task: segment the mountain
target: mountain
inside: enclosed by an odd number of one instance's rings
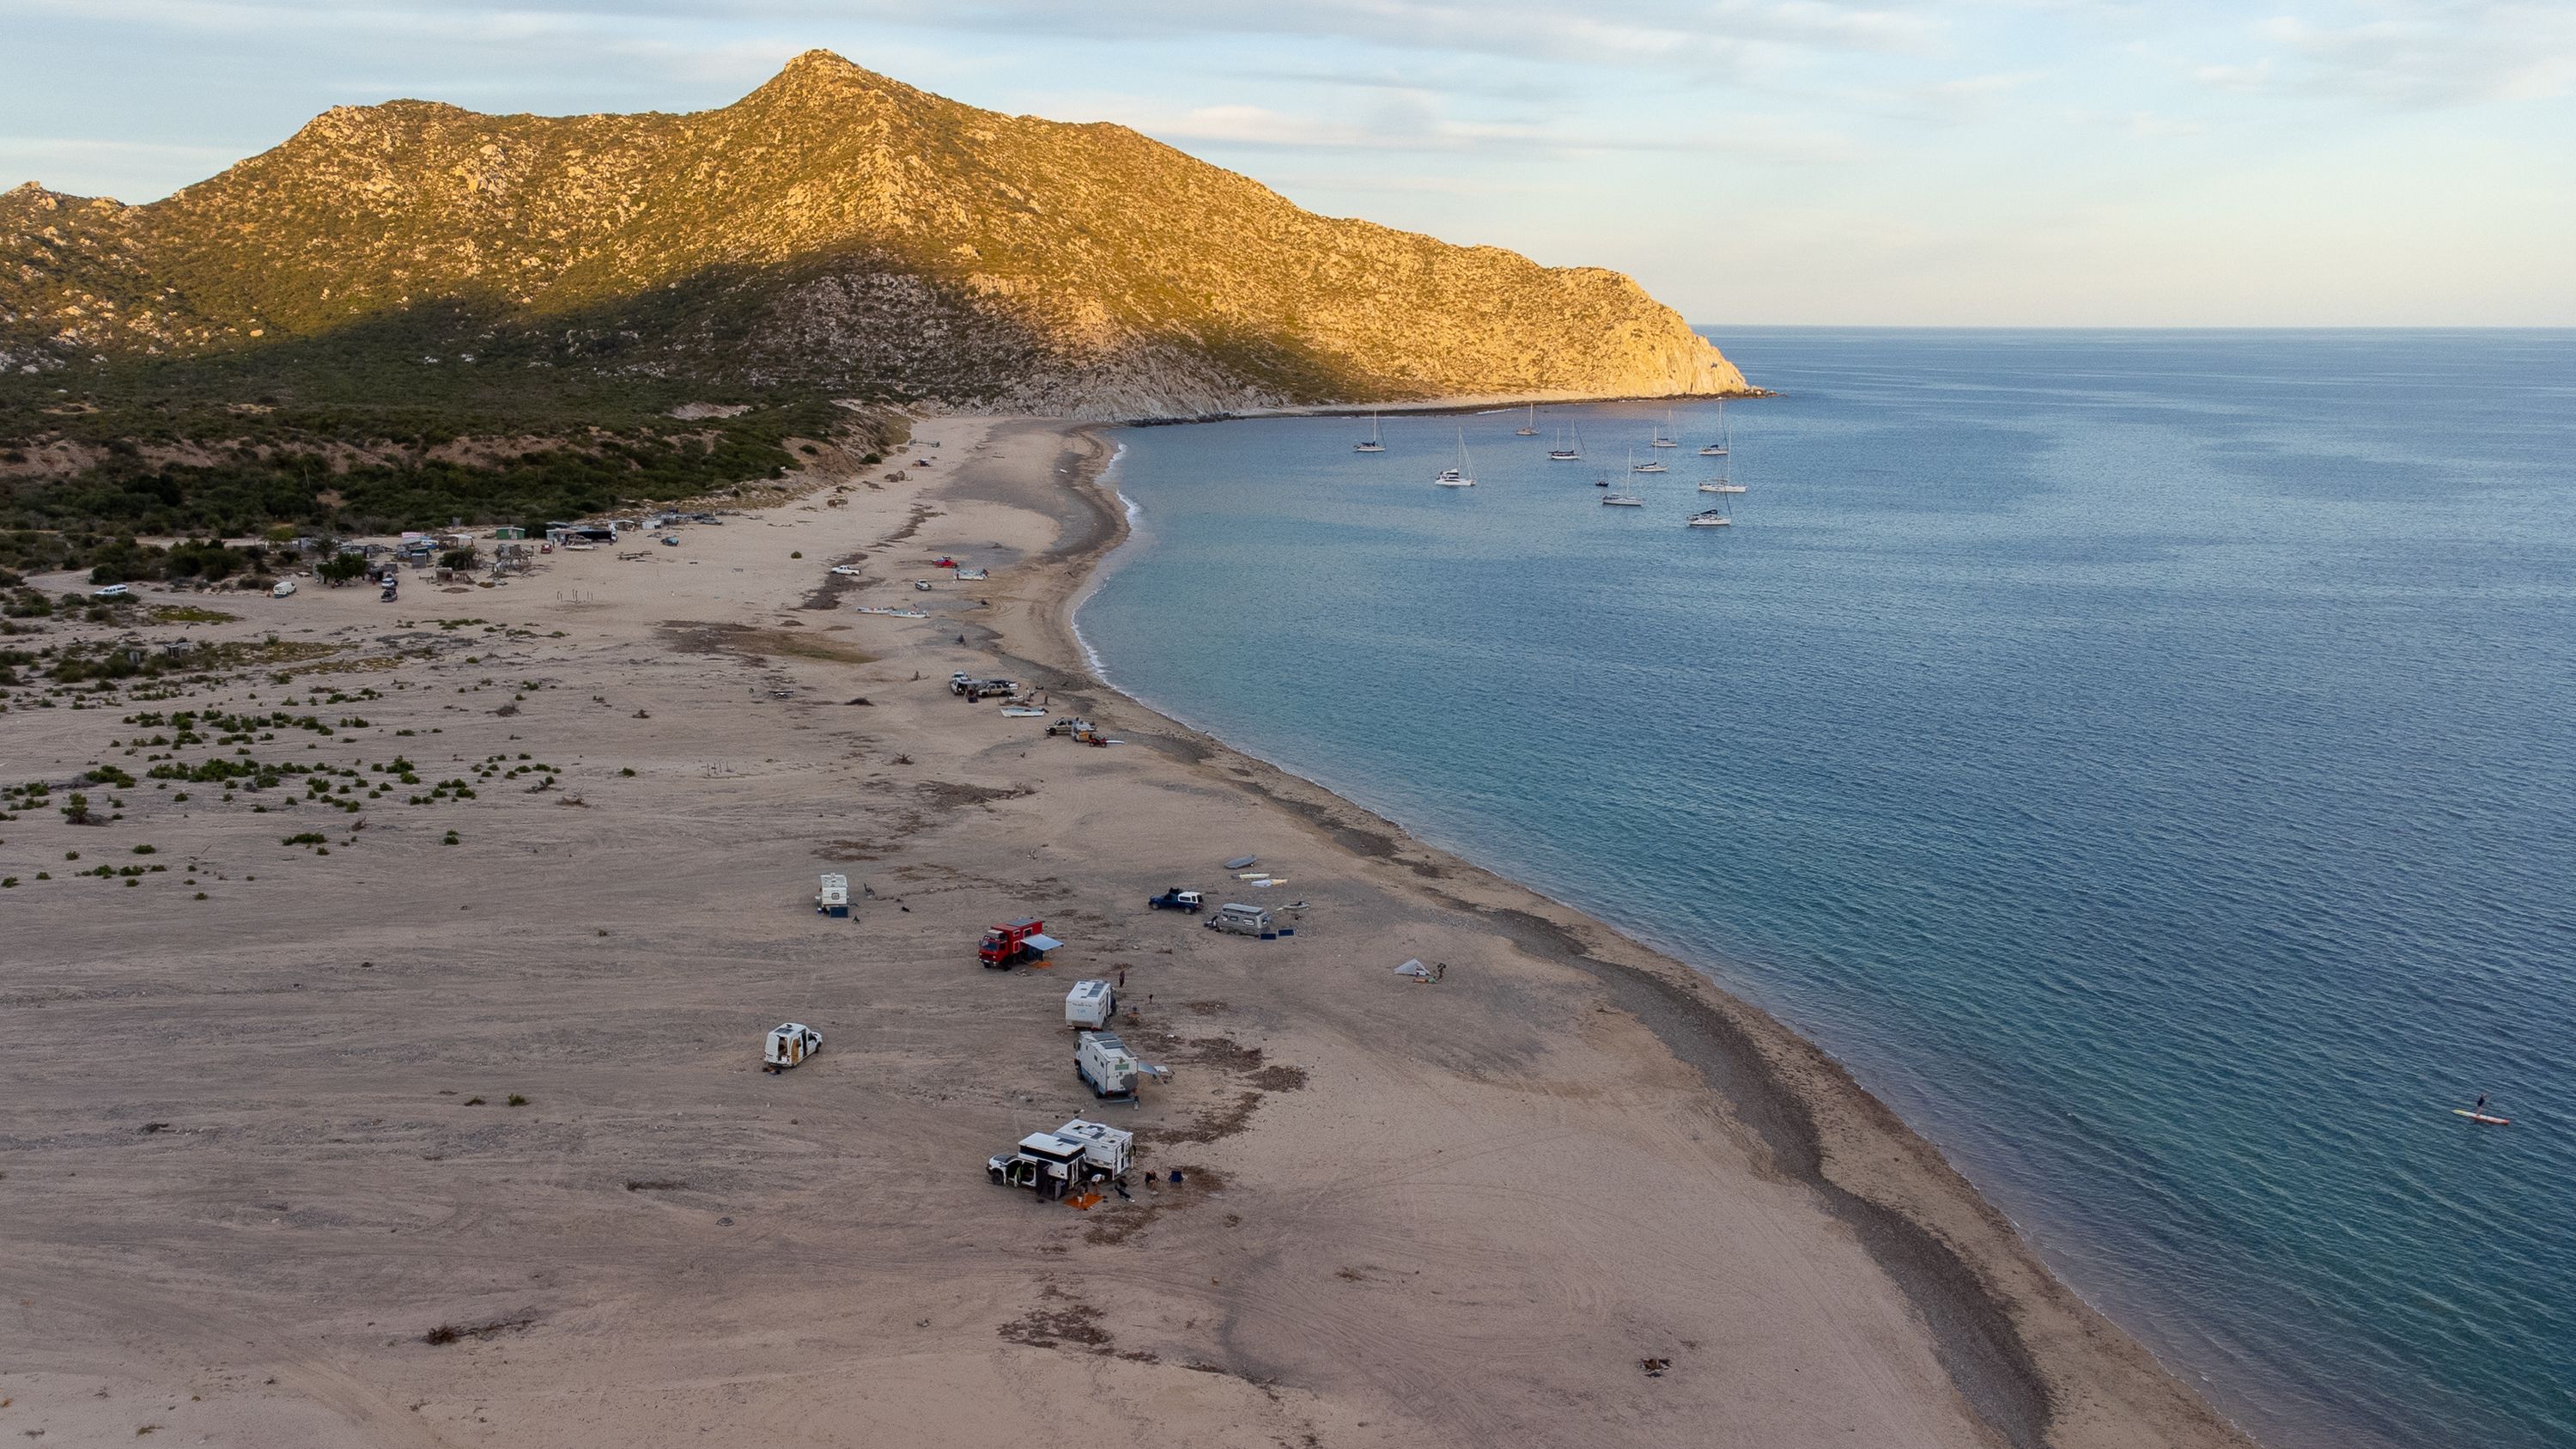
[[[1371,402],[1456,394],[1655,395],[1746,391],[1742,374],[1627,277],[1305,212],[1263,186],[1113,124],[1064,124],[980,110],[919,91],[816,50],[731,107],[689,115],[489,116],[418,100],[325,112],[280,146],[161,201],[136,207],[23,186],[0,197],[0,370],[51,372],[222,358],[287,376],[367,366],[554,369],[751,389],[789,388],[937,406],[1115,416],[1191,414],[1286,402]]]

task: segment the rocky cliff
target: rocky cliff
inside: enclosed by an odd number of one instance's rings
[[[417,100],[326,112],[282,145],[157,203],[133,207],[24,187],[0,197],[0,365],[24,372],[237,353],[388,357],[413,366],[579,369],[754,387],[794,386],[944,406],[1115,416],[1189,414],[1280,403],[1385,401],[1451,394],[1652,395],[1744,391],[1741,373],[1624,275],[1541,267],[1517,255],[1305,212],[1260,185],[1113,124],[1066,124],[977,110],[812,51],[736,105],[692,115],[493,117]]]

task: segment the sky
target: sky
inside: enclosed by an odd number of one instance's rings
[[[1918,4],[1833,0],[1445,0],[951,0],[931,5],[858,0],[0,0],[0,188],[34,179],[57,190],[149,201],[277,143],[325,107],[418,96],[487,111],[697,110],[727,104],[812,47],[974,105],[1065,120],[1117,121],[1268,184],[1303,206],[1572,264],[1615,267],[1701,324],[2149,326],[2573,326],[2576,308],[2576,0],[1931,0]]]

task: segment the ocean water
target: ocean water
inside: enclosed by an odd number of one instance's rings
[[[2073,1284],[2274,1445],[2576,1447],[2576,333],[2106,333],[1745,329],[1713,335],[1776,398],[1730,404],[1735,528],[1685,531],[1715,409],[1686,405],[1645,509],[1601,508],[1591,479],[1643,447],[1663,408],[1623,404],[1539,410],[1540,439],[1512,437],[1519,415],[1386,418],[1384,456],[1351,453],[1365,421],[1294,418],[1127,430],[1115,477],[1140,527],[1078,616],[1085,639],[1120,687],[1687,959],[1820,1041],[1953,1158]],[[1476,489],[1431,488],[1465,433]],[[2484,1091],[2515,1125],[2481,1129],[2452,1114]],[[1546,462],[1553,432],[1578,424],[1590,463]]]

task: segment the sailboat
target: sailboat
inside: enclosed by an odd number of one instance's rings
[[[1714,528],[1731,526],[1731,520],[1721,509],[1709,509],[1691,515],[1685,525],[1690,528]]]
[[[1571,442],[1567,432],[1561,431],[1557,446],[1549,452],[1548,456],[1551,461],[1580,461],[1582,456],[1579,439],[1579,429],[1573,429],[1571,433]]]
[[[1380,434],[1380,424],[1378,414],[1372,413],[1372,437],[1354,444],[1354,451],[1361,453],[1381,453],[1385,451]]]
[[[1633,462],[1633,450],[1631,450],[1629,469],[1630,473],[1664,473],[1670,471],[1662,461],[1651,458],[1643,463]],[[1658,442],[1654,446],[1667,446],[1668,444]]]
[[[1715,456],[1720,459],[1714,476],[1698,484],[1696,490],[1702,493],[1725,495],[1740,495],[1746,492],[1745,486],[1731,479],[1731,461],[1722,431],[1721,440],[1701,450],[1703,456]],[[1693,526],[1717,526],[1713,524],[1699,524],[1695,517]],[[1727,521],[1720,517],[1718,523]]]
[[[1721,399],[1717,404],[1719,436],[1716,440],[1704,446],[1700,451],[1700,456],[1719,457],[1728,456],[1729,444],[1724,415],[1724,404]]]
[[[1446,468],[1433,480],[1436,486],[1447,488],[1466,488],[1475,486],[1475,479],[1467,475],[1465,470],[1470,464],[1461,426],[1459,433],[1459,466]]]
[[[1538,435],[1535,426],[1535,410],[1534,403],[1529,406],[1528,421],[1515,431],[1515,436],[1532,437]]]
[[[1672,415],[1669,409],[1665,422],[1657,427],[1650,441],[1650,446],[1656,448],[1673,448],[1679,446],[1672,427]]]
[[[1605,493],[1600,500],[1603,506],[1618,507],[1642,507],[1645,499],[1622,488]],[[1631,473],[1637,470],[1633,462],[1633,449],[1630,454],[1631,462]]]

